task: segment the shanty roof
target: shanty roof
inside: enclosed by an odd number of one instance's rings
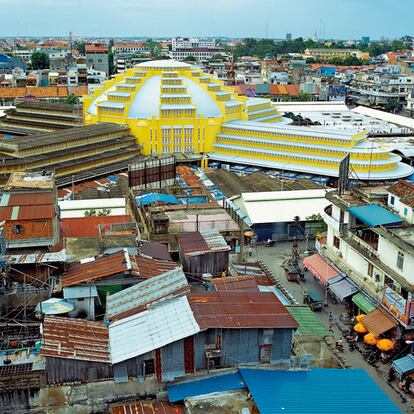
[[[307,306],[299,306],[288,306],[287,308],[292,316],[296,319],[300,326],[295,333],[295,335],[306,335],[317,336],[322,337],[332,335],[324,324],[316,317],[314,312]]]
[[[195,319],[186,296],[182,296],[155,305],[140,313],[112,323],[109,327],[110,346],[112,362],[114,364],[127,360],[154,350],[179,340],[193,335],[199,332],[200,328]]]
[[[167,402],[163,401],[148,401],[143,401],[127,402],[121,403],[117,403],[111,407],[111,414],[184,414],[184,407],[179,405],[173,405]]]
[[[24,205],[22,206],[14,206],[0,207],[0,220],[12,221],[19,220],[28,220],[45,219],[49,219],[55,217],[56,213],[55,209],[53,205],[44,205],[30,206]]]
[[[218,291],[235,291],[248,290],[259,291],[256,281],[254,277],[236,276],[237,277],[214,278],[210,279],[210,283],[212,284],[213,290]]]
[[[231,249],[227,244],[225,240],[218,230],[214,229],[210,229],[208,230],[203,230],[200,232],[188,232],[177,235],[177,240],[179,244],[182,251],[187,255],[197,255],[210,252],[217,251],[227,251]]]
[[[53,357],[71,359],[110,363],[108,328],[101,322],[90,321],[82,319],[46,316],[44,321],[43,330],[43,339],[40,352],[41,355]]]
[[[126,249],[114,253],[94,258],[92,258],[86,262],[74,264],[70,266],[69,270],[62,274],[61,280],[64,287],[75,285],[110,276],[116,275],[122,273],[127,273],[134,276],[138,276],[138,272],[137,265],[133,256],[129,255]]]
[[[46,205],[50,205],[54,204],[55,200],[53,192],[41,192],[19,193],[13,193],[5,192],[0,195],[0,207],[9,206],[25,206]]]
[[[106,314],[108,319],[113,320],[117,320],[137,313],[144,310],[151,303],[169,298],[176,295],[189,291],[188,282],[181,268],[176,268],[167,272],[149,279],[109,296],[107,302]]]
[[[414,207],[414,184],[404,180],[399,181],[388,188],[388,192],[399,197],[401,202],[411,207]]]
[[[141,279],[148,279],[161,274],[167,271],[175,269],[178,265],[176,263],[170,260],[160,260],[145,256],[139,255],[135,256],[138,272],[138,277]]]
[[[168,247],[164,244],[156,242],[148,241],[142,241],[142,246],[141,251],[144,256],[148,256],[153,258],[156,259],[167,260],[171,260],[171,257],[168,251]]]
[[[117,215],[115,216],[106,216],[84,217],[77,217],[63,218],[60,223],[63,235],[66,237],[90,237],[99,236],[100,232],[99,233],[100,226],[104,227],[106,231],[111,224],[129,223],[133,221],[130,215]]]
[[[196,319],[201,329],[216,328],[297,328],[299,325],[286,308],[274,294],[270,292],[262,292],[245,291],[241,292],[212,292],[192,293],[189,297],[190,305]]]

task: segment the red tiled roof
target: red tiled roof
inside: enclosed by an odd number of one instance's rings
[[[184,407],[177,405],[173,405],[167,402],[140,401],[135,402],[119,403],[111,407],[111,414],[184,414]]]
[[[257,285],[256,281],[254,277],[248,277],[239,276],[235,277],[214,278],[210,280],[210,281],[215,291],[236,291],[247,290],[258,291]]]
[[[70,266],[68,270],[61,277],[62,286],[64,287],[71,286],[119,274],[127,274],[138,277],[138,269],[134,257],[122,250],[112,254],[101,256],[94,259],[93,261],[85,263],[77,263]]]
[[[297,328],[299,325],[286,308],[273,293],[268,292],[264,292],[242,291],[244,292],[194,292],[190,294],[189,299],[190,305],[198,324],[200,325],[201,329],[216,328]]]
[[[88,53],[106,53],[108,52],[108,48],[106,46],[94,45],[85,45],[85,52]]]
[[[270,87],[270,94],[273,95],[283,95],[296,96],[299,94],[300,90],[300,85],[277,85],[271,84]]]
[[[411,207],[414,207],[414,184],[404,180],[399,180],[399,181],[388,188],[388,192],[399,197],[401,202]]]
[[[87,86],[70,87],[64,86],[50,86],[46,87],[8,87],[0,88],[0,98],[23,98],[27,96],[34,96],[38,98],[54,98],[65,97],[69,95],[69,94],[73,94],[78,97],[88,94]]]
[[[14,206],[0,207],[0,220],[12,221],[15,220],[27,220],[44,219],[56,217],[56,213],[53,205],[39,205],[33,206],[26,205],[22,206]],[[13,220],[11,216],[15,216]]]
[[[127,215],[117,215],[115,216],[100,216],[92,217],[70,218],[65,218],[61,220],[61,225],[62,233],[64,237],[94,237],[99,236],[99,226],[104,225],[107,230],[111,224],[129,223],[133,222],[131,216]]]
[[[108,330],[104,323],[80,319],[46,316],[43,325],[43,339],[40,352],[41,355],[62,358],[81,360],[110,363],[109,342],[109,337]]]

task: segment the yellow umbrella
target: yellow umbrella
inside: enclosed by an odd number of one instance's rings
[[[248,230],[244,232],[244,236],[251,238],[253,237],[255,233],[253,231],[249,230]]]
[[[357,322],[361,322],[361,319],[366,316],[366,315],[362,313],[360,314],[355,317],[355,318]]]
[[[364,342],[369,345],[376,345],[379,340],[379,338],[374,335],[375,334],[369,333],[364,336]]]
[[[364,326],[362,323],[357,323],[354,327],[354,329],[357,333],[361,334],[368,333],[368,331]]]
[[[376,345],[378,349],[382,350],[380,351],[386,351],[384,352],[390,351],[394,348],[395,344],[394,341],[393,341],[389,339],[382,339],[378,341]]]

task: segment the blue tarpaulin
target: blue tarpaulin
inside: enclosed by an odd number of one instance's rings
[[[312,369],[308,371],[291,371],[244,369],[240,370],[242,377],[258,408],[260,414],[274,414],[278,413],[301,414],[305,413],[312,414],[330,414],[379,413],[396,414],[401,412],[363,369],[330,369]]]
[[[414,371],[414,355],[410,354],[404,357],[393,361],[392,365],[396,372],[398,372],[400,375],[412,372]]]
[[[398,225],[404,222],[402,218],[390,212],[382,206],[375,204],[370,204],[368,205],[352,207],[349,209],[349,213],[370,227],[393,225]]]
[[[136,203],[138,207],[152,204],[158,202],[162,202],[168,204],[180,204],[176,197],[167,194],[159,193],[148,193],[141,196],[137,196],[136,199]]]
[[[167,390],[169,401],[172,403],[185,400],[186,398],[218,392],[222,392],[245,388],[245,385],[238,371],[235,373],[212,376],[207,378],[184,382],[168,386]]]

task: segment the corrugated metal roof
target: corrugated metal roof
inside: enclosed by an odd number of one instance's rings
[[[67,250],[63,249],[57,252],[45,253],[18,254],[12,254],[4,256],[7,261],[13,264],[25,264],[57,262],[66,262],[67,258],[66,251]]]
[[[362,318],[361,322],[369,332],[373,333],[374,335],[378,336],[387,331],[397,326],[397,322],[393,320],[391,316],[384,310],[380,308],[377,308]]]
[[[232,291],[249,290],[258,291],[257,283],[254,277],[236,276],[238,277],[233,277],[217,278],[209,279],[215,291]]]
[[[62,358],[110,363],[109,345],[108,330],[104,323],[79,319],[46,316],[44,321],[43,330],[43,339],[40,354],[42,355]]]
[[[55,209],[53,205],[38,205],[32,206],[24,205],[22,206],[12,206],[0,207],[0,220],[5,220],[9,221],[16,220],[28,220],[43,219],[52,218],[56,216]]]
[[[263,292],[244,291],[240,292],[202,292],[192,293],[189,298],[191,307],[198,323],[202,329],[215,328],[298,328],[298,324],[285,307],[273,293],[269,292]]]
[[[160,303],[144,311],[137,314],[115,322],[109,326],[109,334],[112,363],[115,364],[146,353],[162,347],[168,344],[193,335],[199,332],[200,328],[195,319],[188,302],[187,297],[183,296]]]
[[[171,257],[168,251],[168,247],[164,244],[156,242],[148,241],[142,241],[142,247],[141,251],[144,256],[148,256],[153,258],[158,259],[170,261]]]
[[[118,403],[111,407],[111,414],[184,414],[184,407],[182,406],[169,404],[168,402],[160,401],[138,401],[134,402]]]
[[[61,275],[62,286],[66,287],[79,284],[106,277],[119,274],[129,274],[138,277],[138,270],[135,258],[129,255],[125,248],[124,250],[108,255],[98,257],[86,263],[79,263],[71,265],[68,271]]]
[[[21,206],[26,205],[30,206],[37,205],[49,205],[54,204],[55,198],[53,192],[41,192],[23,193],[19,194],[15,193],[10,193],[4,192],[0,202],[0,206]]]
[[[242,369],[240,371],[242,377],[252,395],[260,414],[286,413],[293,414],[343,414],[366,413],[396,414],[401,412],[381,389],[363,369],[313,369],[309,371],[289,371]]]
[[[161,274],[167,271],[175,269],[178,265],[174,262],[169,260],[160,260],[149,257],[137,255],[135,257],[135,261],[137,265],[139,278],[144,279],[148,279]]]
[[[177,240],[179,244],[182,251],[187,255],[195,255],[202,254],[208,252],[225,251],[229,251],[230,248],[224,238],[217,229],[206,229],[199,232],[188,232],[177,235]]]
[[[327,328],[315,315],[313,311],[307,306],[302,306],[286,306],[289,312],[295,319],[299,324],[299,328],[295,331],[295,335],[310,335],[322,337],[325,336],[332,335]]]
[[[200,378],[179,383],[167,386],[168,398],[170,402],[176,402],[183,401],[188,398],[191,397],[208,394],[216,392],[222,392],[245,388],[245,384],[239,372],[229,373],[210,376],[206,378]]]
[[[409,354],[404,357],[393,361],[392,364],[393,368],[401,375],[406,373],[410,373],[414,371],[414,356],[413,354]]]
[[[149,279],[109,296],[107,299],[106,315],[109,320],[117,320],[137,313],[145,309],[148,304],[157,301],[164,300],[178,294],[182,294],[189,291],[188,283],[186,277],[181,268],[176,268],[167,272]]]

